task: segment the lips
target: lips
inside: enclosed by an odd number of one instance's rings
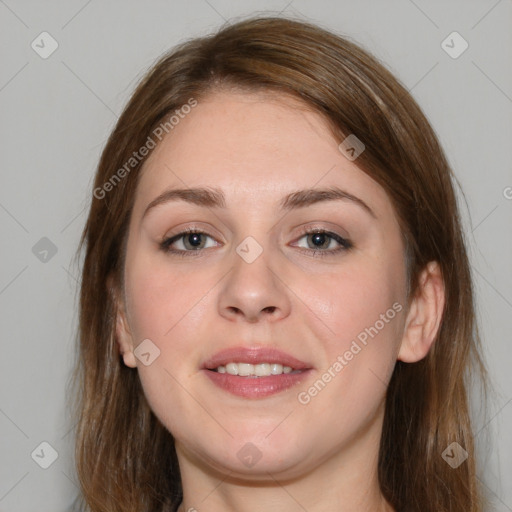
[[[217,353],[203,364],[202,371],[211,383],[220,389],[240,397],[252,399],[262,399],[285,391],[298,385],[306,379],[312,371],[312,367],[306,363],[278,349],[259,347],[254,348],[234,347]],[[245,375],[233,375],[226,371],[226,365],[239,367],[252,365],[253,368],[271,366],[283,367],[283,373],[263,376]],[[215,370],[220,367],[225,367],[223,373]],[[289,371],[284,372],[284,367],[288,367]],[[229,363],[238,363],[238,365],[233,365]]]
[[[251,348],[239,347],[235,347],[220,351],[203,364],[204,369],[214,370],[220,366],[225,366],[229,363],[245,363],[254,365],[268,363],[272,364],[274,363],[286,366],[291,367],[293,371],[298,370],[304,370],[312,368],[308,364],[280,350],[273,348],[257,347]]]

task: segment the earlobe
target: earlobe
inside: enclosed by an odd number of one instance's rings
[[[125,310],[124,303],[120,296],[119,292],[113,281],[112,275],[107,278],[107,285],[115,309],[116,325],[115,333],[119,354],[122,355],[125,365],[134,369],[137,365],[133,351],[133,343],[130,329],[127,320]]]
[[[416,362],[426,357],[436,338],[442,319],[445,301],[445,288],[440,265],[434,261],[430,261],[422,271],[420,275],[418,291],[413,299],[407,315],[400,348],[397,359],[407,363]]]
[[[122,355],[125,365],[134,369],[137,366],[134,354],[131,334],[127,326],[127,322],[123,311],[118,310],[116,314],[116,339],[120,355]]]

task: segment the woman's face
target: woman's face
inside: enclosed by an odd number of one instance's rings
[[[384,190],[363,172],[339,148],[323,119],[291,98],[249,93],[216,92],[200,102],[178,122],[146,161],[132,212],[126,253],[124,311],[120,313],[117,334],[125,363],[138,369],[145,394],[154,413],[175,437],[179,460],[247,475],[292,477],[305,473],[338,454],[345,453],[362,434],[374,448],[378,446],[385,392],[399,353],[405,318],[405,268],[400,230],[392,206]],[[196,192],[170,194],[148,209],[157,197],[177,189],[208,189],[219,203],[209,202]],[[357,199],[330,196],[319,191],[340,189]],[[175,237],[165,248],[159,244]],[[284,365],[293,369],[282,374]],[[185,229],[193,232],[178,237]]]

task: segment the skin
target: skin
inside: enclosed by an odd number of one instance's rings
[[[125,290],[118,297],[117,340],[126,365],[138,370],[150,408],[175,438],[185,497],[180,510],[237,511],[261,510],[366,512],[394,510],[381,495],[377,478],[378,449],[382,430],[385,393],[397,359],[412,363],[426,356],[438,331],[444,302],[444,288],[438,264],[432,262],[424,269],[418,294],[407,304],[403,247],[396,215],[384,190],[341,153],[324,119],[294,99],[277,95],[218,91],[203,99],[169,134],[146,160],[131,216],[125,267]],[[277,347],[308,363],[313,372],[300,385],[261,400],[236,397],[213,385],[200,369],[203,362],[221,349],[240,345]],[[297,393],[308,389],[347,350],[360,332],[374,324],[396,302],[403,307],[306,406],[298,402]],[[282,196],[299,189],[327,187],[335,185],[364,200],[377,215],[375,219],[351,201],[321,202],[286,214],[277,208]],[[178,201],[161,204],[141,219],[146,206],[165,189],[196,186],[219,187],[226,196],[226,209],[209,208]],[[179,233],[186,227],[200,228],[208,232],[200,256],[181,257],[159,250],[159,240]],[[340,244],[329,238],[319,244],[326,256],[313,256],[314,243],[299,231],[301,227],[319,227],[351,240],[353,249],[328,254]],[[235,250],[247,236],[252,236],[264,250],[254,262],[246,263]],[[150,339],[161,354],[147,367],[132,353],[143,339]],[[259,462],[248,468],[236,454],[249,441],[262,453]],[[174,243],[173,248],[193,251],[183,238]]]

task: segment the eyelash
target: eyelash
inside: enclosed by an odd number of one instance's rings
[[[298,248],[309,253],[313,253],[314,257],[318,256],[323,257],[341,253],[342,252],[352,249],[353,245],[351,241],[342,237],[335,233],[317,228],[303,230],[299,239],[307,235],[316,234],[324,234],[333,239],[341,245],[338,248],[333,250],[321,250]],[[159,244],[162,251],[181,257],[191,257],[200,256],[203,249],[189,251],[172,249],[170,248],[171,244],[189,234],[202,234],[214,238],[209,234],[201,229],[193,228],[188,228],[178,234],[164,240]]]

